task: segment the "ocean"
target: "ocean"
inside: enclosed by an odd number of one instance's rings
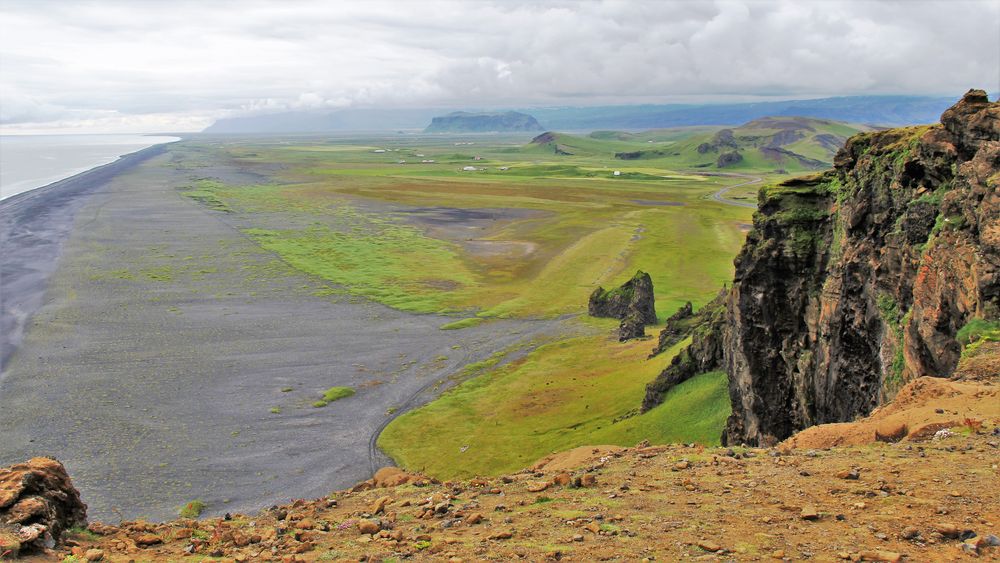
[[[98,166],[114,162],[119,157],[153,145],[179,140],[175,137],[113,134],[94,135],[0,135],[0,200],[5,198],[53,183]]]

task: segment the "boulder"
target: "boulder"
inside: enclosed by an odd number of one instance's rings
[[[54,459],[39,457],[23,463],[0,469],[0,553],[8,552],[14,555],[52,547],[59,542],[64,531],[72,527],[86,525],[86,507],[62,464]]]
[[[622,319],[619,328],[619,341],[624,342],[633,339],[646,337],[644,319],[637,312],[633,311]]]
[[[637,314],[643,324],[656,324],[653,286],[650,275],[640,270],[633,277],[618,288],[609,291],[599,286],[590,296],[588,310],[590,316],[622,319],[631,314]]]

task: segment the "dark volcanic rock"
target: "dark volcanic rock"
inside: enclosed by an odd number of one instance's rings
[[[698,318],[694,315],[692,303],[689,301],[666,320],[664,329],[660,332],[657,345],[648,358],[651,358],[665,351],[682,340],[696,327],[702,323],[701,314],[698,315]]]
[[[771,444],[811,425],[854,420],[892,398],[901,385],[918,376],[951,376],[963,351],[955,333],[973,319],[1000,320],[1000,103],[990,103],[982,91],[971,91],[942,117],[942,125],[896,129],[853,136],[836,156],[834,170],[761,190],[753,227],[736,261],[735,283],[726,296],[724,319],[695,340],[649,388],[644,408],[655,406],[669,382],[723,366],[728,373],[732,412],[723,438],[726,443]]]
[[[661,403],[666,391],[698,374],[721,369],[723,358],[722,340],[718,337],[725,322],[726,304],[729,292],[723,291],[712,301],[701,308],[696,315],[684,316],[692,311],[689,303],[669,319],[666,328],[661,332],[659,344],[650,357],[662,353],[688,335],[692,335],[692,343],[673,358],[670,365],[651,383],[647,387],[642,409],[646,411]]]
[[[804,181],[794,181],[762,194],[752,233],[736,261],[737,271],[730,298],[726,328],[722,331],[733,411],[724,438],[729,443],[767,444],[814,424],[847,421],[866,414],[891,397],[904,382],[921,375],[950,376],[962,351],[954,336],[972,317],[997,318],[1000,301],[1000,199],[996,191],[1000,164],[1000,104],[989,104],[981,92],[972,92],[942,117],[943,126],[891,130],[852,137],[836,157],[836,169]]]
[[[619,341],[624,342],[632,339],[645,337],[645,323],[643,317],[634,309],[622,319],[619,328]]]
[[[608,291],[599,286],[591,295],[589,301],[588,312],[590,316],[623,319],[630,314],[636,313],[644,324],[656,324],[653,287],[650,275],[639,270],[633,277],[619,288]]]
[[[27,462],[0,469],[0,556],[8,550],[14,554],[37,550],[55,545],[64,531],[70,527],[86,525],[86,505],[82,502],[63,465],[55,460],[47,458],[33,458]]]

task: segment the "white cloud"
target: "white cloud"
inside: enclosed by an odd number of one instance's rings
[[[995,1],[782,1],[710,2],[669,1],[519,2],[510,1],[330,2],[315,0],[198,2],[193,0],[77,3],[36,0],[6,0],[0,7],[0,123],[9,128],[72,123],[170,129],[220,116],[291,109],[360,106],[453,106],[494,107],[531,105],[654,102],[701,96],[799,96],[900,93],[957,95],[972,86],[1000,90],[1000,5]]]

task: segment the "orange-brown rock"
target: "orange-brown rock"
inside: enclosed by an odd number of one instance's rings
[[[50,547],[60,541],[63,532],[70,527],[86,525],[86,507],[62,464],[53,459],[38,457],[27,462],[0,469],[0,550],[5,549],[15,554]]]

